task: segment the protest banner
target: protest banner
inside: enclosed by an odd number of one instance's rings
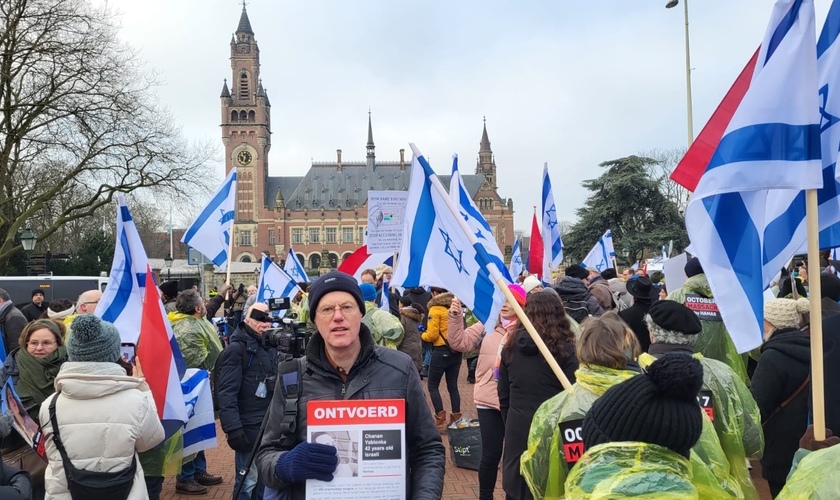
[[[391,253],[398,252],[402,243],[403,231],[403,224],[405,216],[405,209],[408,195],[408,191],[368,191],[368,213],[367,248],[369,253]]]
[[[669,293],[682,287],[686,281],[684,268],[687,262],[687,253],[683,253],[666,260],[663,264],[663,272],[665,275],[665,280],[666,288]]]

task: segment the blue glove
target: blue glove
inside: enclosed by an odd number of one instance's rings
[[[289,484],[302,482],[308,479],[317,479],[323,481],[331,481],[338,462],[337,449],[333,446],[316,443],[302,442],[289,451],[279,457],[275,466],[275,474],[278,479]]]

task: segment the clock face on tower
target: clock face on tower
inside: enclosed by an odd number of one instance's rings
[[[250,152],[246,150],[243,150],[238,153],[237,157],[237,161],[239,164],[244,166],[250,164],[252,160],[252,156]]]

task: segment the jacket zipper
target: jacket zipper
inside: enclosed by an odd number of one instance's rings
[[[346,383],[343,382],[342,385],[341,391],[341,395],[344,396],[346,392]]]

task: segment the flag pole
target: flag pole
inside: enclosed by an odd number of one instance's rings
[[[231,223],[229,235],[229,241],[227,255],[226,275],[225,284],[230,286],[232,255],[234,237],[236,202],[237,189],[234,189],[233,197],[234,217]],[[227,291],[225,299],[227,301],[231,296],[230,287]]]
[[[519,319],[565,390],[571,389],[571,383],[561,369],[559,365],[530,321],[508,287],[505,279],[495,265],[485,260],[479,251],[479,256],[483,260],[482,264],[488,269],[495,284],[501,290],[509,304],[516,313]],[[454,219],[457,220],[462,230],[474,246],[478,244],[476,237],[470,230],[466,223],[460,215],[438,177],[434,175],[431,179],[432,184],[441,196],[449,209]],[[415,157],[421,156],[420,152],[411,144]]]
[[[813,406],[813,417],[814,437],[816,441],[825,441],[825,403],[823,343],[823,335],[821,307],[821,285],[819,277],[820,262],[819,251],[818,196],[816,189],[808,189],[806,193],[806,216],[809,282],[810,317],[811,371],[811,382]],[[791,284],[795,289],[795,282]]]

